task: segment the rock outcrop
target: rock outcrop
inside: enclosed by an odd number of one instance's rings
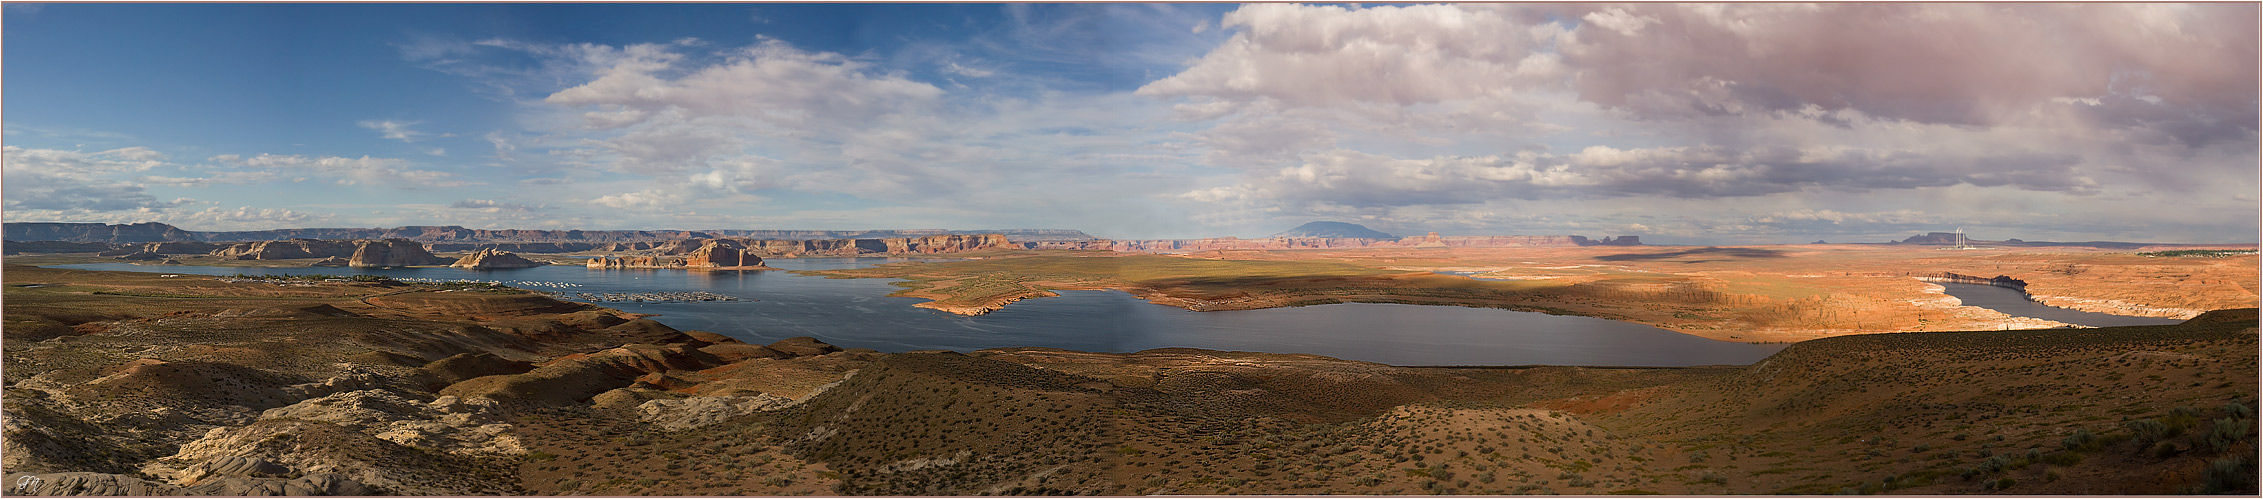
[[[545,263],[532,261],[511,253],[490,249],[481,249],[461,258],[450,266],[477,270],[529,268],[544,266]]]
[[[710,240],[695,250],[685,258],[685,266],[691,267],[729,268],[740,267],[761,267],[763,261],[761,257],[750,251],[744,250],[735,243],[725,240]]]
[[[349,258],[348,267],[388,267],[445,265],[453,263],[447,259],[435,256],[425,250],[421,244],[405,239],[388,239],[376,241],[356,241],[356,248]]]
[[[162,260],[167,258],[164,255],[146,251],[137,251],[130,253],[114,257],[121,260],[136,261],[141,261]]]
[[[842,351],[839,347],[824,342],[811,337],[804,336],[790,338],[778,341],[766,346],[771,350],[797,357],[821,355]]]
[[[358,248],[357,241],[339,241],[308,239],[293,239],[288,240],[239,243],[215,250],[210,254],[224,258],[240,260],[270,260],[339,257],[340,258],[350,257]]]
[[[8,496],[165,496],[184,495],[179,487],[141,479],[129,475],[83,472],[63,472],[38,474],[9,474],[5,476]]]
[[[336,256],[332,256],[309,264],[310,267],[347,267],[350,262],[344,258]]]
[[[142,251],[163,254],[207,254],[229,246],[221,244],[205,242],[177,242],[158,242],[148,243],[142,246]]]
[[[577,242],[543,242],[541,243],[432,243],[427,245],[428,250],[438,252],[493,250],[506,251],[516,253],[545,254],[550,253],[569,253],[595,250],[603,246],[597,243]]]
[[[1946,272],[1936,272],[1913,275],[1918,280],[1928,282],[1954,283],[1987,285],[2025,291],[2027,285],[2025,281],[2007,276],[2000,275],[1992,278],[1964,275]]]

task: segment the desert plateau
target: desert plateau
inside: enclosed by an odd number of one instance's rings
[[[833,270],[797,270],[800,279],[890,278],[912,305],[967,316],[1048,300],[1055,290],[1119,289],[1156,305],[1215,312],[1365,301],[1590,315],[1726,341],[1791,344],[1751,364],[1665,367],[1567,365],[1399,366],[1307,354],[1156,348],[1130,352],[1087,352],[1025,345],[971,351],[844,348],[810,336],[756,343],[720,333],[672,328],[667,317],[602,307],[615,294],[380,274],[232,276],[71,269],[91,262],[122,261],[106,253],[41,253],[12,256],[5,270],[8,482],[24,495],[2250,494],[2255,489],[2256,257],[2252,249],[2040,246],[1948,251],[1926,243],[1668,248],[1634,245],[1199,250],[1185,253],[1027,248],[998,237],[916,254],[944,257]],[[2067,329],[2067,324],[1961,305],[1939,283],[2016,283],[2029,292],[2104,312],[2161,316],[2164,325]],[[328,242],[301,239],[294,246],[480,271],[465,262],[528,260],[484,245],[458,259],[425,252],[415,240]],[[700,262],[724,249],[807,245],[690,238],[643,246],[642,253],[579,252],[535,255],[598,263],[688,254]],[[174,261],[298,263],[321,253],[242,261],[244,243]],[[778,269],[635,269],[589,264],[588,272],[778,272]],[[840,257],[733,249],[759,263]],[[906,254],[918,245],[868,244],[868,255]]]
[[[1592,3],[100,2],[0,0],[0,398],[0,496],[1620,496],[2260,496],[2263,232],[2262,8],[2255,2]]]

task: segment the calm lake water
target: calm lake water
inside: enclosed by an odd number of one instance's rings
[[[2078,325],[2097,327],[2177,324],[2184,321],[2178,319],[2129,316],[2089,312],[2049,306],[2029,300],[2024,292],[2012,289],[1982,284],[1947,283],[1935,283],[1946,288],[1944,292],[1961,300],[1964,305],[1985,308],[2001,312],[2011,316],[2036,318]]]
[[[745,302],[601,303],[620,310],[661,315],[655,319],[679,329],[711,331],[758,343],[808,335],[836,345],[892,352],[927,349],[971,350],[1015,346],[1042,346],[1084,351],[1127,352],[1166,347],[1314,354],[1397,365],[1550,365],[1667,366],[1751,364],[1785,347],[1715,341],[1639,324],[1593,318],[1491,309],[1391,304],[1342,304],[1241,311],[1199,312],[1151,304],[1118,291],[1064,291],[1057,297],[1024,300],[987,315],[966,317],[911,306],[922,299],[884,296],[899,289],[887,279],[830,279],[773,271],[598,270],[575,266],[482,271],[448,268],[365,269],[286,267],[269,268],[101,264],[57,265],[64,268],[211,275],[258,274],[374,274],[398,277],[577,283],[571,292],[703,291],[739,297]],[[767,265],[792,270],[857,268],[911,259],[891,258],[768,259]],[[560,288],[521,286],[546,291]]]

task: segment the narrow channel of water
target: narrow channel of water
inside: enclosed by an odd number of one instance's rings
[[[2085,326],[2098,327],[2177,324],[2183,321],[2178,319],[2119,315],[2091,312],[2055,307],[2032,301],[2022,291],[1990,285],[1957,283],[1933,283],[1945,287],[1945,293],[1962,301],[1964,305],[1984,308],[2004,313],[2011,316],[2035,318]]]
[[[1394,304],[1343,304],[1240,311],[1198,312],[1151,304],[1118,291],[1063,291],[1059,297],[1022,300],[991,314],[969,317],[914,307],[921,299],[884,296],[899,289],[886,279],[831,279],[770,271],[600,270],[574,266],[482,271],[448,268],[386,269],[174,266],[103,263],[56,266],[65,268],[212,275],[255,274],[373,274],[397,277],[574,283],[571,292],[708,292],[736,297],[744,301],[675,303],[602,303],[612,309],[661,315],[655,319],[680,329],[713,331],[760,344],[795,336],[812,336],[843,347],[896,351],[939,349],[966,351],[997,347],[1036,346],[1103,352],[1126,352],[1168,347],[1312,354],[1398,365],[1566,365],[1665,366],[1750,364],[1784,347],[1709,340],[1646,325],[1601,319],[1492,309]],[[907,260],[897,258],[768,259],[767,265],[792,270],[853,268]]]

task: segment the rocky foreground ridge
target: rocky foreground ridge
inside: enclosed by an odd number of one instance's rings
[[[1680,369],[1408,368],[1304,355],[1169,349],[1132,353],[1091,353],[1042,348],[890,353],[840,348],[806,336],[761,344],[671,327],[635,315],[523,293],[390,283],[330,283],[301,287],[9,266],[6,284],[3,482],[14,495],[283,495],[1390,494],[2080,494],[2255,493],[2255,310],[2213,312],[2178,326],[2077,330],[1862,335],[1803,342],[1755,365]],[[172,297],[155,301],[131,296],[162,291]]]

